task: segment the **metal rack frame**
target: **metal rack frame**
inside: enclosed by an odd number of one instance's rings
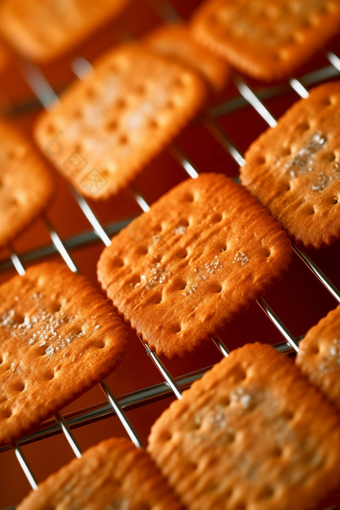
[[[200,377],[211,367],[176,378],[174,378],[160,359],[142,342],[148,357],[156,366],[164,379],[163,383],[144,388],[116,399],[104,380],[100,385],[108,401],[63,417],[59,412],[54,421],[47,421],[34,433],[15,443],[12,447],[23,470],[33,490],[37,490],[37,483],[33,473],[21,450],[21,446],[62,432],[76,456],[81,457],[81,450],[72,433],[72,429],[112,415],[117,415],[131,439],[138,448],[142,446],[138,434],[126,416],[125,411],[173,395],[180,400],[183,390]],[[290,91],[295,91],[297,98],[308,97],[307,87],[336,76],[340,73],[340,58],[330,51],[326,55],[330,65],[306,75],[299,79],[294,78],[278,86],[261,89],[255,93],[241,76],[235,76],[233,81],[240,95],[209,109],[198,120],[228,154],[241,166],[245,163],[243,156],[219,124],[218,119],[227,114],[251,105],[270,127],[275,127],[276,120],[263,103],[265,99],[279,96]],[[0,271],[2,272],[14,267],[19,274],[25,274],[24,264],[56,253],[60,255],[72,272],[78,271],[69,251],[76,247],[83,247],[93,242],[101,242],[106,246],[110,246],[110,237],[118,232],[130,222],[132,217],[103,226],[86,200],[77,192],[73,190],[73,196],[92,228],[85,232],[62,241],[50,221],[45,216],[43,220],[51,240],[50,244],[19,256],[12,250],[9,259],[0,263]],[[37,66],[26,62],[22,69],[24,77],[41,105],[47,109],[58,97]],[[283,338],[281,343],[274,345],[279,351],[287,354],[298,352],[299,340],[294,337],[264,299],[260,298],[257,303],[279,331]],[[304,251],[293,244],[293,251],[307,266],[335,299],[340,303],[340,292]],[[180,21],[180,17],[168,0],[148,1],[162,22]],[[193,178],[198,177],[199,171],[190,161],[180,147],[173,145],[167,149],[171,155],[182,167],[186,175]],[[137,189],[131,189],[133,194],[142,211],[149,211],[149,204]],[[212,340],[223,356],[228,356],[229,351],[220,338],[215,336]],[[76,64],[71,67],[80,80],[82,76],[81,68],[92,65],[84,59],[80,59],[82,66]],[[11,448],[9,446],[0,447],[0,453]]]

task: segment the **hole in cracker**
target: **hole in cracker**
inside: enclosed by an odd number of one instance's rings
[[[260,499],[268,499],[274,496],[274,490],[272,486],[268,485],[261,490],[260,495]]]
[[[302,132],[308,131],[310,128],[310,124],[308,122],[304,122],[300,124],[297,127],[298,130]]]
[[[184,196],[183,199],[184,201],[189,202],[194,202],[194,196],[192,194],[188,194]]]
[[[332,203],[335,205],[339,203],[339,199],[336,197],[334,197]]]
[[[90,87],[86,89],[85,94],[88,99],[94,99],[96,96],[96,92],[94,88],[92,87]]]
[[[225,244],[220,247],[220,251],[223,252],[227,251],[228,247],[227,244]]]
[[[46,128],[46,130],[47,134],[52,135],[54,135],[57,131],[54,125],[52,124],[48,124]]]
[[[216,283],[217,284],[212,285],[212,292],[215,293],[221,293],[222,291],[222,286],[220,284]]]
[[[120,136],[118,140],[119,145],[124,146],[128,144],[128,137],[124,134]]]
[[[263,165],[266,161],[265,157],[261,156],[263,155],[259,155],[255,157],[254,163],[257,165]]]
[[[246,505],[242,502],[237,503],[234,507],[234,510],[246,510]]]
[[[179,291],[183,290],[187,287],[187,283],[182,279],[183,280],[179,280],[178,285],[178,290],[181,290]]]
[[[326,155],[328,161],[332,162],[336,160],[336,154],[333,152],[329,153],[328,152],[327,157]]]
[[[315,211],[316,213],[314,206],[310,211],[310,215],[315,215]]]
[[[172,110],[170,109],[175,109],[175,105],[174,101],[170,100],[166,103],[165,107],[167,107],[165,108]]]
[[[321,105],[324,106],[330,106],[331,104],[331,99],[328,97],[324,98],[322,98],[320,102]]]
[[[148,248],[144,246],[138,246],[136,250],[136,253],[141,255],[145,255],[148,254]]]
[[[12,197],[9,201],[9,206],[17,206],[19,203],[18,199],[16,197]]]
[[[24,391],[26,386],[24,382],[17,382],[13,387],[14,390],[20,392]]]
[[[11,409],[3,409],[1,412],[1,417],[5,419],[9,419],[12,415],[13,414]]]
[[[180,249],[175,255],[175,257],[182,259],[185,259],[188,255],[188,251],[184,248],[182,249]]]
[[[100,341],[96,342],[95,346],[99,349],[105,349],[103,348],[107,345],[106,344],[104,340],[98,340]]]
[[[273,448],[272,454],[273,456],[278,458],[279,456],[280,458],[283,453],[282,449],[279,447],[277,446]]]
[[[287,421],[291,421],[294,417],[294,413],[288,410],[285,410],[282,415],[285,420]]]
[[[109,131],[113,131],[117,130],[118,126],[118,122],[115,120],[111,120],[113,121],[108,122],[106,126],[106,129]]]
[[[121,98],[117,101],[116,106],[116,108],[120,110],[122,110],[126,108],[127,107],[127,103],[125,99]]]
[[[149,122],[149,127],[152,129],[157,129],[159,128],[159,124],[158,123],[155,119],[151,119]]]
[[[289,182],[286,186],[286,191],[290,191],[291,189],[291,185]]]
[[[182,330],[181,325],[177,324],[175,324],[170,326],[170,330],[172,334],[177,334],[181,332]]]
[[[146,91],[146,86],[143,84],[141,84],[136,87],[136,92],[137,94],[143,96],[141,95],[145,95]]]
[[[214,214],[210,220],[212,224],[221,222],[223,218],[222,214],[218,213]]]
[[[313,355],[318,355],[320,351],[318,346],[314,345],[316,346],[311,346],[310,351]]]
[[[45,372],[44,376],[46,380],[50,380],[49,381],[54,379],[55,375],[53,371],[47,371],[49,372]]]
[[[292,154],[290,153],[292,152],[290,147],[282,147],[281,152],[281,157],[284,157]]]
[[[197,463],[188,461],[187,463],[187,467],[188,471],[194,471],[198,468],[198,464]]]
[[[78,108],[74,110],[73,114],[73,118],[79,120],[83,117],[83,115],[82,111]]]
[[[119,268],[124,266],[124,262],[121,258],[117,257],[116,257],[111,260],[111,268]]]

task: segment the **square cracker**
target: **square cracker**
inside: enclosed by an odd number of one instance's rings
[[[30,59],[43,62],[54,59],[78,44],[91,33],[107,22],[107,20],[116,16],[122,11],[129,2],[129,0],[28,0],[3,0],[0,4],[0,29],[2,33],[18,52]]]
[[[155,509],[160,510],[184,510],[150,457],[144,450],[137,449],[129,440],[113,438],[102,442],[86,451],[81,459],[75,459],[56,473],[52,475],[40,485],[37,492],[31,492],[17,508],[19,510],[44,510],[51,508],[106,510],[122,509],[139,510]]]
[[[229,61],[234,67],[256,78],[268,81],[283,79],[291,75],[329,41],[339,31],[340,17],[340,2],[336,0],[274,0],[259,0],[255,1],[243,0],[207,0],[194,15],[192,22],[192,29],[198,41]]]
[[[28,269],[24,276],[17,276],[1,285],[0,290],[0,445],[11,443],[30,431],[42,421],[49,417],[99,382],[111,372],[121,360],[125,349],[126,339],[126,331],[119,318],[107,301],[92,286],[85,277],[73,274],[65,265],[54,263],[44,263]]]
[[[246,190],[221,174],[210,173],[181,183],[153,204],[149,212],[142,215],[112,239],[112,244],[104,250],[98,264],[98,278],[113,303],[124,317],[153,350],[168,357],[181,356],[196,349],[218,332],[228,322],[232,320],[283,276],[291,260],[291,244],[280,226],[258,202],[250,196]]]
[[[78,81],[66,91],[52,112],[47,112],[42,115],[36,127],[36,138],[41,149],[47,153],[58,168],[73,184],[81,193],[96,199],[108,196],[129,183],[137,173],[171,141],[203,105],[207,91],[205,81],[194,72],[176,61],[172,62],[141,45],[130,44],[117,47],[99,60],[94,66],[94,72],[84,81]],[[58,139],[62,151],[55,153],[59,147],[51,141]],[[79,166],[72,159],[79,159]]]
[[[144,38],[144,42],[152,49],[161,54],[178,60],[188,65],[204,77],[211,87],[214,92],[219,93],[226,85],[228,81],[230,73],[230,68],[227,62],[207,49],[203,48],[194,38],[189,29],[185,24],[180,23],[178,24],[164,25],[156,29],[150,33]]]
[[[304,374],[309,378],[310,382],[319,388],[324,394],[336,407],[340,412],[340,304],[336,309],[332,311],[316,325],[310,329],[299,345],[300,349],[296,359],[297,364]]]
[[[330,245],[340,238],[340,154],[339,150],[340,138],[340,81],[322,85],[311,90],[309,97],[298,101],[282,117],[275,128],[270,128],[253,143],[245,154],[246,166],[241,169],[241,181],[269,210],[274,217],[281,223],[292,239],[308,248],[319,249]]]
[[[299,370],[284,356],[278,353],[272,346],[260,344],[249,344],[234,351],[207,373],[166,410],[153,426],[150,434],[148,450],[175,491],[188,510],[215,509],[242,510],[302,510],[313,509],[340,481],[339,467],[340,453],[340,417],[321,394],[301,375]]]
[[[7,245],[45,209],[51,197],[53,182],[50,174],[45,164],[32,146],[25,140],[21,134],[6,122],[0,119],[0,215],[1,219],[0,230],[0,247]]]

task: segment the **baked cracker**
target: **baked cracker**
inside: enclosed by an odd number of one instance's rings
[[[138,510],[147,510],[153,508],[160,510],[184,510],[148,454],[144,451],[135,447],[131,442],[123,438],[113,438],[104,441],[86,451],[81,459],[75,459],[65,466],[58,473],[52,475],[40,485],[37,492],[31,492],[18,507],[18,510],[46,510],[46,508],[91,508],[91,510],[117,510],[121,509]]]
[[[111,240],[112,244],[104,250],[98,264],[98,278],[116,308],[153,350],[168,357],[182,356],[197,349],[279,280],[287,270],[291,259],[291,244],[281,227],[257,201],[243,188],[221,174],[208,173],[181,183],[152,205],[150,212],[143,214]]]
[[[320,389],[324,394],[337,408],[340,412],[340,304],[336,309],[332,311],[316,325],[310,329],[304,338],[299,344],[300,350],[296,359],[297,364],[304,374],[309,378],[310,382]]]
[[[164,25],[155,29],[144,38],[144,42],[153,50],[163,55],[180,61],[188,65],[194,70],[204,77],[211,87],[213,91],[217,93],[221,92],[226,85],[230,75],[230,68],[227,62],[207,49],[203,48],[201,44],[197,43],[188,27],[183,23]]]
[[[116,17],[128,4],[130,0],[98,0],[94,2],[86,0],[69,0],[65,1],[47,0],[42,1],[38,0],[2,0],[0,7],[0,29],[2,33],[18,52],[28,58],[36,61],[45,62],[55,59],[78,44],[110,19]]]
[[[36,138],[41,149],[45,151],[61,172],[83,194],[96,199],[106,197],[128,184],[142,168],[170,142],[202,106],[206,96],[207,90],[204,80],[180,63],[172,62],[141,45],[130,44],[117,47],[99,60],[94,66],[94,72],[83,82],[78,81],[67,90],[53,110],[42,115],[36,127]],[[63,150],[56,155],[57,145],[51,147],[50,140],[58,138]]]
[[[274,217],[281,223],[292,239],[308,248],[320,249],[330,245],[340,238],[340,156],[339,152],[340,134],[340,126],[338,120],[340,112],[340,81],[322,85],[311,90],[309,97],[298,101],[279,120],[277,127],[268,129],[250,147],[245,155],[246,165],[241,170],[241,181],[269,210]]]
[[[46,207],[51,197],[53,183],[49,172],[45,164],[35,150],[23,137],[19,132],[6,122],[0,119],[0,215],[1,219],[0,230],[0,247],[5,246],[36,218]]]
[[[194,13],[192,24],[192,30],[198,41],[222,57],[226,58],[235,68],[255,78],[267,81],[281,80],[290,76],[328,42],[339,31],[340,17],[340,4],[338,0],[297,0],[293,2],[289,0],[260,0],[253,2],[246,0],[233,1],[229,0],[208,0]]]
[[[272,346],[255,343],[246,345],[232,352],[199,380],[164,412],[151,429],[148,450],[179,497],[188,510],[217,509],[239,510],[249,508],[253,510],[302,510],[313,509],[340,481],[339,465],[340,445],[340,417],[321,394],[301,375],[299,370],[283,355],[278,353]]]
[[[126,339],[125,329],[119,318],[107,301],[92,286],[85,277],[73,274],[65,265],[54,263],[45,263],[29,268],[24,276],[17,276],[1,285],[0,290],[0,445],[11,443],[32,430],[35,426],[55,413],[106,377],[120,362],[125,349]]]

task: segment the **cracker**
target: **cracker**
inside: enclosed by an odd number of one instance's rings
[[[289,109],[279,121],[276,128],[270,128],[253,143],[245,154],[247,164],[241,171],[241,181],[268,209],[287,231],[290,237],[307,248],[319,249],[330,245],[340,238],[340,155],[339,151],[340,135],[340,126],[338,120],[340,112],[340,82],[326,84],[313,89],[307,99],[300,100]]]
[[[127,439],[113,438],[102,442],[86,451],[81,459],[75,459],[41,484],[37,492],[31,492],[19,506],[17,510],[46,510],[46,508],[59,508],[78,509],[91,508],[91,510],[145,510],[153,508],[160,510],[182,510],[182,507],[149,455],[145,451],[138,449]]]
[[[292,258],[290,243],[280,226],[259,203],[250,196],[246,190],[221,174],[200,174],[197,180],[190,179],[177,186],[152,205],[150,212],[143,214],[114,238],[111,245],[102,253],[98,266],[98,278],[114,305],[124,317],[153,350],[168,357],[181,356],[195,350],[217,333],[225,324],[233,319],[283,276]]]
[[[66,176],[81,193],[96,199],[105,197],[128,184],[142,168],[170,142],[195,114],[202,105],[206,96],[206,84],[198,75],[177,62],[172,62],[141,45],[122,45],[108,53],[95,64],[93,74],[84,82],[77,82],[63,95],[60,105],[56,105],[52,112],[43,114],[36,128],[36,137],[42,150],[46,151],[59,170]],[[60,134],[61,153],[54,153],[57,148],[55,143],[51,150],[51,142],[59,138]]]
[[[78,44],[110,19],[116,17],[128,4],[130,0],[97,0],[93,2],[86,0],[69,0],[65,1],[47,0],[42,1],[38,0],[3,0],[0,5],[0,29],[2,33],[18,52],[30,59],[42,62],[46,62],[58,57]]]
[[[250,508],[254,510],[305,510],[314,508],[339,482],[340,418],[322,395],[301,375],[299,371],[284,355],[277,353],[272,346],[260,344],[249,344],[232,352],[182,395],[182,400],[173,402],[152,427],[148,450],[187,509],[192,510],[227,508],[233,510]]]
[[[125,328],[108,302],[92,286],[85,277],[73,274],[66,266],[56,263],[45,263],[29,268],[24,276],[17,276],[0,286],[0,445],[12,442],[32,430],[34,426],[45,420],[107,376],[119,363],[125,350],[126,338]]]
[[[247,0],[232,1],[228,0],[207,0],[194,15],[192,22],[193,32],[198,41],[222,57],[226,58],[233,66],[255,78],[267,81],[280,80],[292,75],[300,66],[306,62],[332,38],[339,31],[340,15],[340,4],[338,0],[297,0],[293,2],[286,0],[261,0],[254,2]]]
[[[296,363],[305,375],[309,378],[310,382],[320,389],[324,394],[337,408],[340,412],[340,304],[336,309],[332,311],[315,326],[310,329],[304,338],[299,344],[300,350],[296,359]]]
[[[182,62],[190,67],[204,77],[214,91],[219,94],[226,85],[230,74],[230,68],[226,61],[217,56],[209,50],[204,48],[200,44],[196,42],[187,26],[183,24],[172,24],[162,26],[154,30],[144,38],[144,42],[153,50],[165,56],[173,58]]]
[[[46,207],[51,197],[53,182],[45,164],[32,146],[13,128],[6,122],[0,119],[0,215],[1,219],[0,230],[0,247],[7,245],[18,234],[34,220]]]

